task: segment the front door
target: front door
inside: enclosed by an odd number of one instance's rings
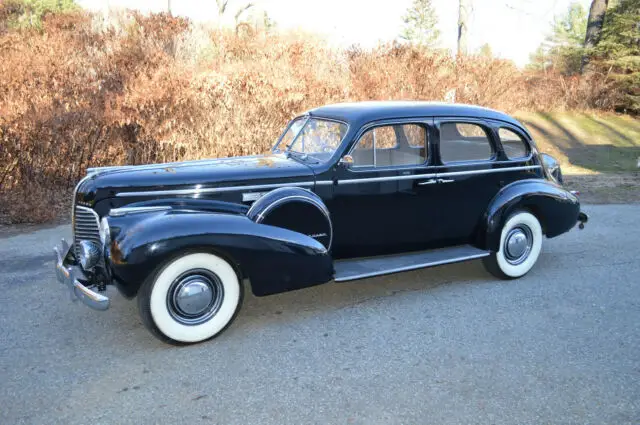
[[[361,130],[349,154],[353,162],[349,164],[343,163],[336,167],[332,198],[326,201],[333,221],[334,230],[333,258],[346,258],[390,254],[422,249],[429,244],[432,227],[436,225],[432,197],[436,190],[435,171],[430,161],[428,138],[430,119],[373,123]]]

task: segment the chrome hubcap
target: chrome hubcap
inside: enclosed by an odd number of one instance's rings
[[[528,226],[524,225],[521,225],[510,230],[506,236],[503,248],[506,260],[513,265],[518,265],[525,261],[531,250],[533,242],[533,237],[532,232]]]
[[[199,315],[204,311],[213,299],[213,294],[211,288],[204,282],[198,279],[193,279],[193,280],[183,285],[176,294],[176,304],[179,309],[189,315]]]
[[[197,325],[205,322],[215,315],[219,309],[224,296],[224,292],[222,284],[217,275],[208,270],[200,269],[196,269],[185,273],[178,277],[170,286],[167,296],[167,305],[169,312],[174,319],[179,322],[188,325]]]

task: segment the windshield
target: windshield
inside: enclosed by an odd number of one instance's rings
[[[274,149],[274,152],[286,152],[299,155],[302,159],[312,158],[319,161],[324,162],[331,158],[340,144],[347,131],[347,125],[343,123],[316,118],[304,117],[299,117],[292,121]]]

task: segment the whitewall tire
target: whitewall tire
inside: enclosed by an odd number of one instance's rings
[[[504,279],[511,279],[518,278],[529,272],[536,262],[541,251],[543,235],[539,220],[532,213],[522,211],[511,215],[502,228],[500,242],[499,251],[483,258],[483,264],[488,271],[495,276]]]
[[[158,338],[168,343],[184,344],[200,342],[214,337],[226,329],[236,317],[243,299],[243,287],[233,267],[226,261],[218,256],[207,253],[190,253],[173,259],[147,280],[140,289],[138,296],[138,305],[143,324]]]

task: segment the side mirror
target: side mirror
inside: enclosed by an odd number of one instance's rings
[[[342,157],[339,162],[340,164],[348,167],[354,163],[354,160],[352,156],[350,155],[346,155]]]

